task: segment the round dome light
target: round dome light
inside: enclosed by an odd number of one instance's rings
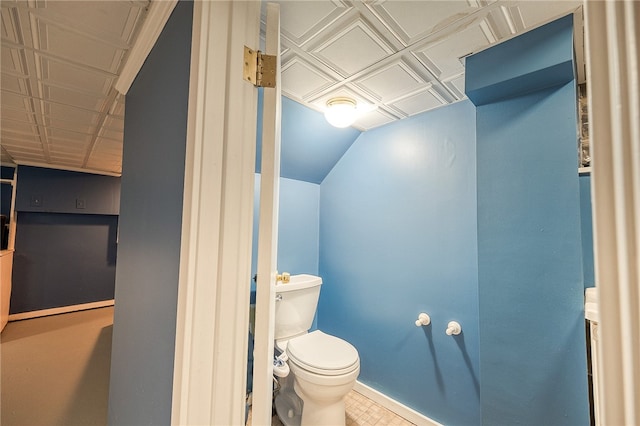
[[[339,128],[343,128],[351,126],[355,121],[357,117],[357,104],[355,100],[347,97],[337,97],[328,100],[326,105],[325,116],[326,120],[332,125]]]

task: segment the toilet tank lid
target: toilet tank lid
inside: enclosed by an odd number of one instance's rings
[[[276,293],[286,292],[291,291],[300,290],[321,285],[322,283],[322,279],[321,277],[308,274],[301,274],[297,275],[291,275],[289,283],[278,282],[276,285]]]
[[[316,330],[310,333],[289,340],[286,351],[292,361],[301,367],[313,372],[321,373],[340,372],[340,374],[353,370],[359,363],[359,356],[355,347],[349,343],[337,337]]]

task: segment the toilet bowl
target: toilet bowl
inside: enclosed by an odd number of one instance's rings
[[[309,332],[316,310],[322,281],[320,277],[309,275],[293,275],[288,283],[280,283],[276,285],[275,346],[277,356],[288,358],[289,376],[277,378],[280,386],[275,399],[276,412],[285,426],[345,426],[345,411],[344,398],[353,387],[360,371],[359,355],[355,347],[346,341],[318,330]]]
[[[276,398],[276,408],[279,416],[286,426],[294,426],[299,424],[303,426],[320,425],[340,426],[345,424],[345,413],[344,398],[353,387],[360,371],[359,357],[356,349],[349,342],[317,330],[283,342],[278,342],[278,346],[286,351],[288,358],[288,363],[293,379],[283,383],[280,396]],[[295,397],[290,388],[292,381]],[[295,396],[299,397],[303,404],[297,401]]]

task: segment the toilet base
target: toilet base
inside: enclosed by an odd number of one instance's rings
[[[277,395],[275,401],[275,406],[277,415],[281,422],[286,426],[301,426],[301,412],[292,407],[291,401],[281,397],[281,395]]]
[[[299,396],[295,393],[293,383],[293,375],[290,374],[289,376],[279,379],[280,389],[275,397],[275,406],[277,415],[281,421],[286,426],[300,426],[303,403]]]
[[[346,422],[345,406],[344,399],[341,399],[340,401],[329,404],[315,403],[308,401],[305,402],[305,408],[302,413],[301,425],[308,426],[325,426],[329,425],[336,426],[345,426]]]

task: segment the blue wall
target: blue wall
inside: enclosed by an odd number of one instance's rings
[[[16,197],[17,223],[10,313],[19,313],[113,299],[114,295],[117,233],[120,189],[120,178],[67,171],[25,166],[19,166]],[[78,205],[77,200],[82,200],[84,204]]]
[[[360,381],[445,425],[480,424],[476,225],[475,114],[473,105],[468,100],[459,103],[363,133],[321,184],[320,225],[320,273],[324,281],[319,303],[318,328],[348,340],[359,350],[361,361]],[[463,333],[456,337],[447,336],[444,331],[450,319],[462,323]],[[413,324],[420,312],[426,312],[433,318],[430,326],[419,328]]]
[[[579,197],[575,133],[574,85],[570,83],[561,87],[477,108],[478,168],[478,230],[481,384],[484,424],[560,425],[589,423],[587,399]]]
[[[590,174],[584,174],[579,177],[580,185],[581,221],[581,227],[583,263],[584,287],[595,287],[595,282],[593,248],[593,229],[591,197],[591,178]]]
[[[12,185],[3,183],[1,185],[0,210],[0,214],[5,215],[8,219],[10,216],[11,203],[12,191]],[[0,175],[2,179],[13,179],[14,172],[15,168],[13,167],[1,166]]]
[[[284,178],[280,178],[279,199],[277,271],[288,272],[292,274],[309,274],[318,275],[319,241],[319,213],[320,187],[316,184]],[[251,277],[256,274],[257,266],[260,190],[261,175],[256,172],[255,179],[253,228],[252,269]],[[252,386],[253,356],[253,342],[251,337],[249,341],[247,391],[251,392]],[[251,286],[251,304],[255,304],[255,294],[256,284],[252,279]],[[282,120],[289,120],[286,116]]]
[[[319,226],[319,215],[320,185],[284,178],[280,178],[278,237],[278,271],[294,274],[318,274]],[[253,241],[252,264],[252,276],[257,273],[257,259],[260,189],[260,174],[256,174],[255,179]]]
[[[0,177],[3,179],[13,179],[15,168],[16,167],[10,166],[6,166],[2,165],[4,166],[0,166]]]
[[[316,184],[282,178],[280,182],[278,249],[278,271],[286,271],[295,274],[307,273],[318,275],[319,249],[319,218],[320,186]]]
[[[280,176],[286,178],[318,184],[322,181],[337,162],[361,133],[360,131],[354,128],[335,128],[328,123],[322,114],[285,97],[282,97],[281,150],[281,165]],[[260,174],[262,118],[260,113],[258,119],[256,172]],[[262,104],[261,90],[258,101],[260,109]]]
[[[109,425],[162,425],[171,423],[172,388],[175,346],[175,332],[181,233],[184,168],[186,138],[193,3],[180,1],[177,5],[129,91],[126,98],[120,227],[121,226],[116,275],[116,296],[109,397]]]
[[[118,222],[118,216],[111,215],[58,214],[19,212],[15,246],[10,312],[13,314],[113,299],[114,295],[116,260],[116,241]]]
[[[1,187],[0,210],[0,214],[5,215],[8,219],[10,216],[11,205],[12,191],[12,185],[7,183],[2,183],[0,189]]]
[[[484,80],[483,72],[495,80],[496,70],[511,69],[510,80],[529,75],[527,64],[539,75],[547,74],[550,79],[539,81],[539,90],[523,92],[514,84],[506,94],[504,84],[497,80],[492,87],[499,95],[491,97],[491,90],[485,92],[476,110],[478,226],[478,281],[480,332],[480,386],[482,401],[482,424],[555,425],[589,425],[583,302],[583,289],[580,211],[580,192],[577,169],[576,90],[572,72],[550,63],[547,49],[539,46],[562,46],[565,50],[559,61],[572,56],[572,20],[568,17],[536,29],[525,39],[516,38],[473,56],[467,60],[466,81]],[[522,52],[515,64],[512,55],[515,46]],[[568,83],[549,86],[568,78]]]
[[[0,186],[0,214],[6,217],[5,227],[0,231],[0,249],[5,250],[8,246],[9,223],[11,212],[11,205],[13,190],[13,186],[8,183],[2,183]],[[0,175],[2,179],[13,179],[15,167],[1,166],[0,171]]]
[[[120,178],[115,177],[68,171],[26,166],[19,166],[18,173],[19,178],[16,199],[16,211],[60,213],[101,214],[118,215],[120,206]]]
[[[573,35],[572,14],[559,19],[474,55],[468,56],[465,61],[465,94],[477,105],[483,105],[492,102],[567,83],[573,81],[574,73]]]
[[[477,108],[466,101],[364,133],[356,141],[320,185],[320,273],[324,281],[318,312],[319,328],[352,342],[360,352],[362,369],[359,380],[435,420],[450,425],[484,424],[575,425],[588,423],[583,303],[582,244],[591,245],[585,230],[589,222],[584,183],[581,194],[577,173],[576,101],[573,77],[572,19],[567,17],[467,59],[467,84]],[[447,337],[444,332],[448,320],[459,320],[464,332],[458,337]],[[433,325],[420,329],[412,325],[421,310],[430,313]],[[581,200],[584,220],[581,231]]]

